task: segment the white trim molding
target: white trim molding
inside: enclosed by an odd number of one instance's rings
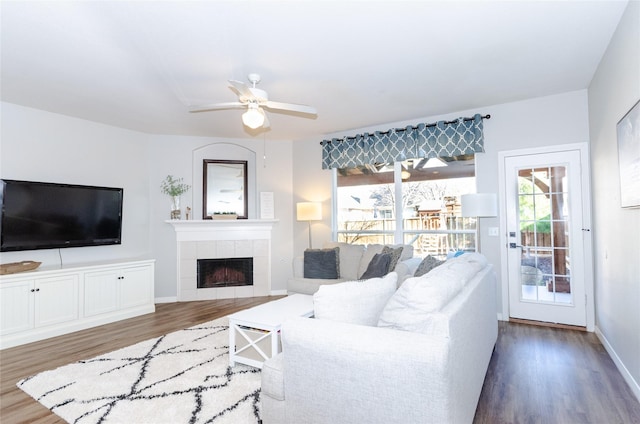
[[[498,152],[499,195],[499,213],[501,233],[508,235],[506,215],[506,201],[505,197],[506,187],[505,174],[506,176],[505,162],[506,158],[516,156],[551,153],[570,151],[580,151],[582,190],[582,223],[584,228],[590,230],[592,225],[591,206],[591,189],[589,151],[589,143],[573,143],[569,144],[505,151]],[[583,245],[585,261],[584,265],[586,316],[586,330],[590,332],[595,331],[595,315],[593,253],[592,231],[585,231],[583,239]],[[506,241],[504,246],[501,250],[501,262],[500,273],[502,283],[501,287],[502,311],[498,311],[504,320],[508,322],[510,315],[509,305],[508,262]]]

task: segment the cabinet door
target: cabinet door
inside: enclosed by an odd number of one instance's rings
[[[118,301],[119,297],[119,281],[120,274],[118,270],[114,270],[90,272],[84,274],[84,307],[83,316],[87,317],[114,311],[116,311],[119,307]]]
[[[152,303],[153,299],[153,278],[151,265],[138,267],[126,268],[122,270],[122,278],[120,281],[120,291],[121,295],[120,308],[124,309]]]
[[[35,303],[34,325],[37,327],[47,326],[78,319],[79,315],[79,278],[78,274],[68,274],[63,276],[39,279],[35,279],[35,291],[34,295]]]
[[[34,324],[34,286],[33,280],[24,280],[16,282],[3,282],[0,286],[0,335],[4,335],[31,329]]]

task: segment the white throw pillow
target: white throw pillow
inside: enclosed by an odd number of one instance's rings
[[[461,290],[466,280],[452,270],[443,268],[435,275],[430,273],[420,277],[412,277],[406,280],[386,304],[380,316],[378,326],[413,332],[428,333],[431,314],[440,310]]]
[[[327,285],[321,285],[318,291],[313,295],[314,303],[314,314],[316,319],[322,319],[346,323],[373,326],[377,325],[382,310],[396,290],[397,284],[397,274],[392,272],[381,278],[373,278],[368,280],[352,281]]]

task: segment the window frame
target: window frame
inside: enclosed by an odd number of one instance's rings
[[[427,229],[417,230],[406,230],[404,227],[403,209],[402,202],[394,201],[395,229],[386,231],[374,230],[362,230],[358,232],[361,234],[372,234],[385,236],[389,235],[393,235],[393,244],[412,244],[405,241],[405,236],[410,235],[416,236],[413,240],[423,234],[465,235],[468,235],[473,241],[472,247],[475,251],[477,244],[476,233],[477,219],[473,218],[469,218],[472,228],[467,229],[445,230],[431,230]],[[338,225],[338,207],[337,203],[338,195],[338,169],[332,168],[332,196],[331,233],[333,242],[338,241],[340,234],[349,234],[349,231],[339,231],[337,227]],[[402,162],[395,162],[393,166],[394,199],[402,199]],[[474,162],[474,175],[475,183],[473,192],[477,192],[477,163]]]

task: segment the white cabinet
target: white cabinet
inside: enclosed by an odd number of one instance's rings
[[[79,295],[78,290],[79,274],[69,274],[46,278],[36,279],[34,287],[34,327],[42,327],[77,320],[79,307],[78,302]]]
[[[17,332],[28,330],[33,328],[34,318],[34,280],[17,281],[4,283],[0,285],[0,336]]]
[[[89,265],[53,270],[38,270],[17,274],[0,276],[0,349],[6,348],[132,317],[155,311],[154,298],[154,260],[149,260]]]
[[[1,307],[0,335],[9,334],[66,322],[76,320],[78,316],[78,286],[79,276],[75,274],[54,277],[21,279],[0,285],[0,301]]]
[[[153,301],[153,286],[149,286],[149,281],[153,279],[153,269],[149,266],[132,266],[130,267],[119,267],[106,270],[86,273],[84,280],[84,316],[93,316],[117,310],[125,309],[148,304]]]
[[[87,317],[106,313],[118,310],[118,283],[116,270],[103,271],[87,272],[84,279],[84,301],[83,316]]]
[[[153,286],[149,286],[148,281],[153,279],[151,267],[131,267],[122,269],[120,279],[120,308],[130,308],[148,304],[149,302],[153,302]]]

